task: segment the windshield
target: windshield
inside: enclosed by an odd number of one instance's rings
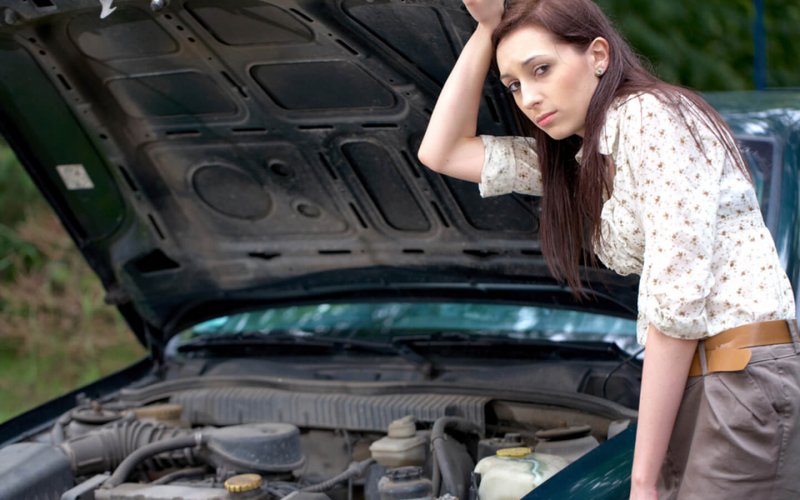
[[[393,302],[387,303],[364,302],[360,303],[326,303],[273,308],[247,312],[216,318],[197,325],[174,338],[173,347],[208,336],[233,335],[249,333],[269,334],[273,332],[301,337],[320,336],[376,341],[390,341],[394,337],[441,332],[448,333],[456,332],[485,337],[501,337],[517,339],[544,339],[552,341],[600,341],[614,343],[627,352],[633,353],[637,351],[635,320],[568,309],[488,303],[443,302],[433,303]]]

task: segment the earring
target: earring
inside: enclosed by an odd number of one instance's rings
[[[599,67],[595,69],[595,75],[599,77],[603,75],[604,73],[604,69],[600,67]]]

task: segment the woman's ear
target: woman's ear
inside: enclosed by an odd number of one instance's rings
[[[586,52],[590,59],[591,64],[595,70],[600,69],[603,73],[607,69],[610,63],[610,50],[609,45],[606,39],[602,37],[596,37],[590,44]]]

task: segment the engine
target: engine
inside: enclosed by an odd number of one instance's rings
[[[50,430],[33,440],[0,449],[0,499],[42,498],[114,500],[199,499],[280,499],[311,500],[473,499],[492,500],[517,499],[628,425],[629,418],[614,418],[610,408],[606,416],[540,404],[496,400],[482,396],[407,393],[390,395],[322,394],[232,385],[228,387],[130,392],[125,397],[103,403],[87,402],[62,416]]]

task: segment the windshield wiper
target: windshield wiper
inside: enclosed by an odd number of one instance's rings
[[[491,335],[458,331],[433,331],[400,336],[393,336],[392,344],[400,346],[430,347],[437,344],[470,346],[504,347],[511,349],[523,349],[528,352],[545,354],[554,357],[563,358],[588,357],[595,358],[599,357],[616,360],[627,358],[627,354],[615,344],[601,341],[557,340],[538,338],[517,338],[495,333]]]
[[[388,344],[349,338],[323,336],[297,329],[276,329],[263,332],[258,331],[214,334],[198,336],[189,341],[183,343],[176,349],[180,352],[188,352],[202,350],[212,350],[216,348],[235,347],[249,347],[298,346],[335,348],[354,348],[377,353],[395,354],[397,349]]]
[[[291,329],[277,329],[264,332],[248,332],[232,333],[199,336],[180,345],[176,351],[183,353],[203,351],[208,352],[228,352],[232,353],[277,347],[322,348],[339,351],[358,351],[397,356],[420,367],[421,371],[429,377],[433,371],[433,363],[407,345],[397,345],[393,343],[343,337],[335,337],[312,334],[303,330]]]

